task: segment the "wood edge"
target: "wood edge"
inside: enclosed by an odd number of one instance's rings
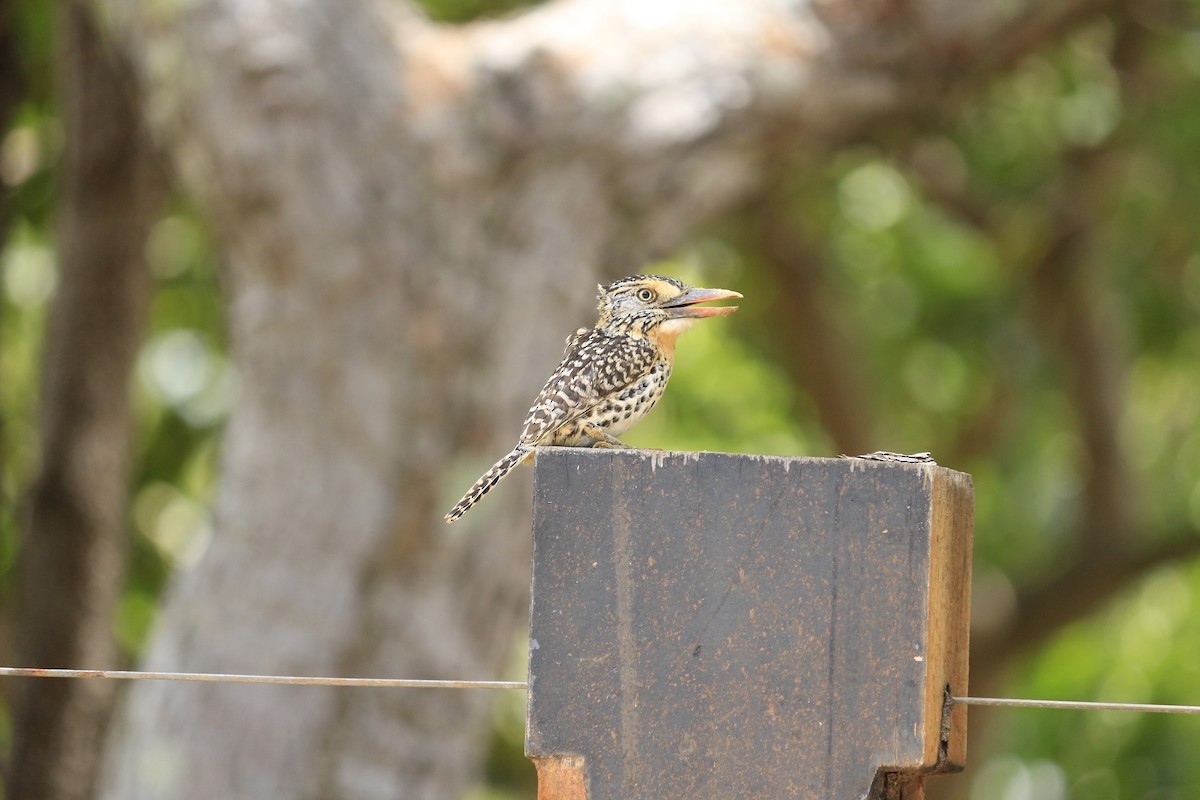
[[[870,791],[867,796],[867,800],[924,800],[924,775],[908,771],[889,771],[882,769],[877,772]]]
[[[584,760],[583,756],[558,756],[531,757],[537,771],[537,800],[587,800],[587,786]]]
[[[951,694],[965,696],[968,692],[970,598],[974,505],[973,485],[969,475],[944,468],[931,469],[929,606],[927,610],[928,658],[925,685],[923,765],[927,770],[938,772],[961,770],[965,765],[967,733],[967,707],[947,703],[947,685]],[[948,720],[943,719],[948,708]]]

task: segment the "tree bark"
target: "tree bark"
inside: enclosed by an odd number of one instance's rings
[[[128,464],[131,446],[129,383],[149,296],[149,272],[143,256],[144,241],[165,200],[164,179],[150,156],[128,70],[106,53],[86,11],[74,3],[64,4],[61,52],[67,144],[59,236],[61,275],[48,332],[41,400],[42,464],[29,501],[29,516],[20,556],[17,638],[21,663],[40,667],[113,668],[117,657],[111,628],[123,577]],[[12,799],[82,800],[92,795],[115,688],[105,681],[38,681],[21,685],[14,715],[15,740],[6,796]]]
[[[0,135],[7,136],[12,118],[27,91],[26,75],[18,58],[15,10],[12,4],[0,4]],[[0,409],[0,520],[12,519],[16,504],[11,494],[7,472],[12,461],[10,457],[9,421],[6,417],[4,409]],[[0,253],[5,251],[14,213],[13,189],[0,181]],[[11,614],[0,609],[0,653],[11,653]],[[4,330],[5,318],[8,311],[6,299],[0,297],[0,331]],[[0,703],[8,707],[9,689],[0,684]]]
[[[216,0],[152,7],[129,0],[94,0],[148,87],[147,113],[228,250],[230,347],[240,386],[225,438],[215,537],[201,562],[175,579],[145,666],[152,669],[470,678],[496,676],[526,608],[528,492],[512,480],[452,530],[439,518],[468,483],[512,443],[529,400],[559,357],[565,333],[588,321],[595,282],[627,273],[747,196],[785,149],[827,147],[902,109],[930,104],[970,58],[1020,46],[1032,30],[1090,3],[1031,3],[1037,14],[936,2],[899,4],[560,0],[509,20],[449,28],[431,25],[405,4],[371,1],[271,4]],[[477,760],[489,698],[478,694],[139,684],[132,688],[119,735],[111,742],[106,797],[269,797],[444,798],[460,794]]]
[[[16,23],[12,4],[0,4],[0,132],[7,137],[11,120],[26,91],[26,79],[17,55]],[[12,463],[8,409],[0,408],[0,522],[0,537],[11,537],[14,532],[8,526],[15,526],[15,502],[8,473]],[[5,252],[14,212],[13,189],[5,184],[0,186],[0,253]],[[12,640],[14,620],[11,608],[0,610],[0,658],[9,661],[14,648]],[[12,712],[14,687],[10,684],[0,684],[0,708]],[[6,298],[0,296],[0,332],[5,330],[9,310]],[[7,760],[0,760],[0,775],[8,775]]]

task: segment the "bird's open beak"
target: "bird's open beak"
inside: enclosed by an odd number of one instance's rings
[[[673,318],[702,318],[728,315],[737,310],[738,306],[708,307],[697,307],[697,304],[720,300],[744,297],[740,293],[723,289],[691,288],[668,303],[664,307],[669,309]]]

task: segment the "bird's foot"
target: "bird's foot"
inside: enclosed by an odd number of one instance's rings
[[[591,447],[596,448],[605,448],[632,449],[620,440],[600,428],[592,427],[585,427],[583,433],[588,437],[594,440]]]
[[[629,446],[617,438],[601,430],[594,429],[587,431],[587,434],[596,440],[591,446],[594,448],[631,449]]]

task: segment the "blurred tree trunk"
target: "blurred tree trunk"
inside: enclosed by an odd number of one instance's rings
[[[125,507],[130,449],[130,403],[128,386],[147,306],[150,284],[142,246],[165,200],[165,180],[150,156],[128,69],[106,52],[87,12],[70,2],[64,4],[60,48],[64,115],[67,138],[59,227],[60,281],[47,336],[41,399],[42,464],[29,501],[29,516],[20,556],[17,638],[20,663],[41,667],[115,668],[112,623],[121,588],[126,545]],[[115,687],[104,681],[30,681],[21,685],[14,715],[14,749],[7,782],[9,800],[86,798],[92,795]]]
[[[0,137],[7,137],[14,113],[25,96],[27,89],[26,77],[18,56],[17,24],[13,5],[0,3]],[[11,462],[9,454],[9,427],[4,412],[0,409],[0,520],[11,519],[15,505],[11,496],[10,481],[6,473]],[[0,179],[0,253],[4,253],[14,213],[12,188]],[[11,653],[11,612],[0,608],[0,655]],[[7,299],[0,295],[0,333],[4,330]],[[7,706],[11,687],[0,684],[0,702]]]
[[[558,1],[509,20],[452,28],[431,25],[406,3],[212,0],[173,5],[94,0],[114,40],[135,59],[148,92],[145,110],[229,253],[229,325],[239,389],[225,439],[215,538],[200,563],[176,577],[145,665],[151,669],[473,678],[496,676],[527,606],[527,491],[513,480],[452,530],[440,517],[475,476],[510,446],[531,396],[560,356],[564,334],[589,320],[596,280],[627,273],[748,196],[783,152],[831,147],[890,115],[916,113],[965,81],[1039,45],[1096,4],[1064,1],[992,8],[945,3]],[[490,701],[482,693],[297,689],[217,685],[140,684],[131,688],[120,732],[111,742],[106,797],[244,797],[449,798],[470,782]]]

